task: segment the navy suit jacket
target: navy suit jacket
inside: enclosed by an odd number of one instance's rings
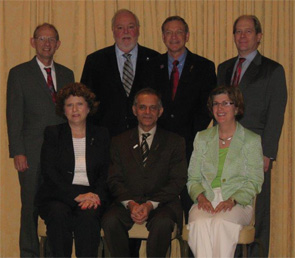
[[[187,55],[179,82],[174,100],[171,99],[172,89],[169,77],[168,66],[168,54],[166,53],[154,59],[150,62],[150,70],[149,68],[150,78],[149,85],[161,93],[164,111],[158,122],[158,125],[165,129],[176,133],[184,137],[186,141],[186,145],[187,159],[189,159],[193,149],[193,141],[197,132],[206,129],[211,121],[211,117],[207,108],[207,102],[209,94],[216,85],[216,76],[214,63],[207,59],[193,53],[187,50]]]
[[[287,98],[286,80],[285,77],[284,68],[278,63],[263,56],[258,52],[241,79],[239,86],[244,98],[245,108],[244,116],[239,122],[246,128],[251,130],[260,135],[262,139],[263,151],[264,156],[271,158],[276,158],[280,136],[284,119],[284,115]],[[218,85],[230,85],[232,75],[235,63],[238,57],[235,57],[219,65],[218,70]]]
[[[115,45],[99,50],[87,56],[82,75],[81,82],[93,90],[100,104],[98,110],[92,121],[96,124],[107,127],[111,136],[117,135],[137,125],[137,120],[132,111],[132,107],[134,96],[143,86],[143,82],[146,77],[146,73],[145,68],[151,58],[157,56],[159,53],[153,50],[138,45],[138,52],[135,75],[131,91],[129,97],[127,96],[120,77],[115,50]]]

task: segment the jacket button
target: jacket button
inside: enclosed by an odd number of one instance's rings
[[[170,117],[173,118],[174,118],[174,114],[171,114]]]

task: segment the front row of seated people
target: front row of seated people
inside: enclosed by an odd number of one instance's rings
[[[133,106],[133,112],[138,121],[138,127],[130,130],[112,139],[109,159],[109,135],[104,128],[94,126],[86,121],[88,115],[94,114],[97,105],[92,92],[81,83],[72,83],[60,90],[57,97],[57,112],[67,119],[67,123],[46,128],[41,155],[41,165],[43,182],[37,195],[37,203],[41,218],[45,219],[49,244],[53,257],[71,257],[73,238],[74,234],[77,257],[97,257],[101,225],[104,231],[105,239],[112,257],[129,257],[128,231],[134,223],[141,224],[145,223],[149,233],[147,241],[147,257],[165,257],[175,224],[182,225],[182,211],[179,195],[187,180],[187,168],[184,138],[157,127],[157,121],[163,111],[161,100],[157,92],[149,88],[143,89],[136,94]],[[253,211],[251,205],[256,194],[260,191],[263,180],[263,163],[260,137],[244,128],[236,121],[236,117],[243,114],[243,101],[239,89],[230,87],[218,87],[210,94],[208,105],[218,125],[197,134],[189,167],[188,191],[195,203],[191,209],[189,219],[189,244],[195,257],[233,257],[241,226],[249,224]],[[107,191],[110,191],[114,201],[106,211]]]

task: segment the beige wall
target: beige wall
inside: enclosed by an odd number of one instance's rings
[[[216,1],[199,0],[193,1],[114,1],[25,1],[0,1],[0,116],[2,120],[0,126],[0,257],[19,257],[18,244],[18,238],[20,210],[20,203],[17,173],[13,167],[12,160],[8,158],[8,152],[5,116],[7,75],[10,68],[33,57],[34,51],[29,44],[29,40],[37,24],[47,21],[56,25],[60,33],[62,44],[56,55],[56,60],[74,70],[76,80],[79,81],[86,55],[97,49],[113,44],[111,29],[111,18],[116,9],[127,8],[135,12],[139,17],[141,24],[140,44],[153,48],[164,53],[165,48],[161,40],[160,25],[167,16],[177,14],[183,16],[187,21],[190,27],[191,35],[188,45],[189,49],[214,61],[216,65],[237,54],[232,39],[232,25],[235,18],[242,14],[256,14],[262,23],[264,36],[259,50],[265,55],[281,63],[285,68],[287,80],[289,97],[285,117],[285,122],[281,139],[278,159],[274,167],[272,177],[273,181],[271,253],[272,257],[295,257],[295,217],[295,182],[293,157],[294,141],[294,78],[295,70],[294,59],[295,1],[272,1],[268,0],[258,1],[247,0],[226,1],[222,0]]]

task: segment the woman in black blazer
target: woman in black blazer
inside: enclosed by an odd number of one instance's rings
[[[63,124],[46,127],[44,134],[44,141],[41,153],[41,171],[43,178],[43,182],[36,197],[37,204],[41,218],[44,219],[47,227],[47,234],[52,253],[54,257],[71,257],[73,239],[73,235],[75,239],[76,257],[97,257],[100,237],[100,218],[106,202],[106,193],[105,189],[107,173],[109,161],[109,136],[106,129],[92,125],[86,122],[87,116],[93,114],[97,108],[97,104],[95,101],[95,96],[85,85],[78,83],[73,83],[66,86],[58,92],[56,107],[56,111],[67,118],[68,122]]]

